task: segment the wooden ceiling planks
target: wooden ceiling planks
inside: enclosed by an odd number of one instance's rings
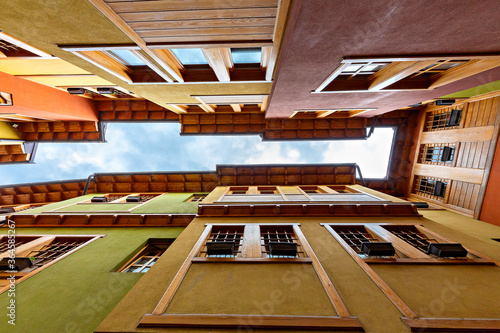
[[[41,121],[43,122],[21,122],[17,123],[17,129],[21,134],[23,140],[32,142],[43,141],[102,141],[101,134],[98,127],[97,122],[73,121],[59,122],[61,121],[53,122]]]
[[[117,14],[147,43],[217,42],[246,41],[256,40],[263,41],[272,41],[276,22],[278,0],[257,0],[253,1],[241,0],[206,0],[190,1],[180,0],[158,1],[121,1],[105,0],[106,4]]]

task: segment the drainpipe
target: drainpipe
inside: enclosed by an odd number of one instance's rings
[[[362,175],[360,167],[356,164],[355,163],[355,167],[359,175],[360,181],[361,179],[362,186],[366,186],[365,183],[364,179]]]
[[[371,136],[374,131],[376,122],[377,122],[378,116],[375,116],[369,131],[365,138],[366,139],[367,139]]]
[[[83,193],[82,195],[86,195],[90,184],[90,182],[95,180],[95,176],[96,174],[94,173],[90,175],[89,175],[86,182]]]

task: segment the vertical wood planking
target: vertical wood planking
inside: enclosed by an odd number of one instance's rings
[[[487,158],[490,145],[490,142],[483,142],[483,146],[482,148],[480,160],[478,168],[483,169],[485,169],[486,165]]]

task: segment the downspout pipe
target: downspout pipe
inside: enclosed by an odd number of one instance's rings
[[[361,181],[362,186],[366,186],[364,179],[362,175],[360,167],[356,164],[355,163],[355,167],[359,175],[359,178]]]
[[[367,139],[371,136],[374,131],[375,127],[378,117],[379,116],[375,116],[374,118],[371,126],[368,133],[365,137],[365,139]]]
[[[96,174],[94,173],[90,175],[89,175],[86,182],[83,193],[82,195],[86,195],[90,184],[90,182],[95,180],[95,176]]]

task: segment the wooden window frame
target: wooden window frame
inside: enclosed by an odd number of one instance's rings
[[[488,56],[477,56],[465,55],[467,56],[419,57],[391,57],[369,58],[344,58],[336,69],[312,93],[344,93],[365,92],[431,90],[442,86],[491,69],[500,66],[500,56],[496,55]],[[346,80],[338,80],[339,76],[343,73],[348,66],[359,64],[359,65],[369,65],[373,63],[388,63],[385,67],[374,73],[368,72],[366,76],[360,79],[349,80],[361,73],[362,67],[352,76]],[[437,73],[425,80],[415,79],[424,71],[430,70],[429,66],[438,63],[443,64],[447,62],[458,62],[462,63],[458,65]],[[337,83],[338,87],[334,87]]]
[[[88,240],[83,243],[46,264],[32,271],[26,273],[22,272],[12,273],[0,272],[0,280],[5,279],[13,275],[16,275],[15,283],[16,285],[36,274],[82,248],[98,239],[107,236],[105,235],[33,235],[23,235],[18,236],[20,237],[37,237],[30,242],[23,244],[18,248],[16,248],[16,256],[21,257],[26,256],[32,252],[43,248],[43,246],[47,245],[57,240],[57,237],[66,238],[85,238]],[[9,284],[6,285],[0,288],[0,294],[9,289]],[[9,257],[8,251],[0,253],[0,258]],[[6,235],[1,235],[0,240],[9,237]]]
[[[420,224],[414,223],[344,223],[340,224],[326,223],[321,223],[328,231],[351,256],[355,255],[364,262],[370,264],[465,264],[500,265],[491,258],[487,257],[476,251],[466,247],[463,247],[469,252],[469,258],[464,259],[458,258],[435,258],[419,250],[384,228],[384,226],[414,226],[417,230],[425,235],[429,238],[435,240],[439,243],[457,243],[448,239]],[[331,226],[362,226],[376,238],[380,241],[392,243],[396,251],[407,257],[405,258],[363,258],[356,253],[341,237]]]
[[[140,266],[147,266],[152,267],[161,256],[171,245],[175,240],[175,238],[168,238],[164,239],[149,239],[146,243],[136,254],[117,270],[117,272],[126,273],[147,273],[145,272],[126,272],[127,269],[135,264],[141,258],[145,257],[144,253],[147,251],[150,246],[157,244],[162,245],[166,245],[166,247],[159,256],[155,256],[150,260],[157,259],[151,265],[147,264]]]
[[[262,250],[263,246],[261,238],[261,232],[260,227],[263,226],[269,227],[274,226],[278,227],[283,226],[292,227],[294,235],[297,241],[299,248],[304,249],[303,244],[305,239],[300,229],[300,223],[258,223],[226,224],[223,223],[219,224],[206,224],[207,235],[202,245],[198,251],[195,257],[193,257],[192,262],[221,262],[244,263],[252,262],[261,263],[310,263],[312,262],[307,252],[303,250],[302,255],[292,258],[269,258]],[[206,244],[209,240],[213,227],[243,227],[244,229],[242,238],[239,253],[233,257],[222,258],[214,257],[209,257],[203,254]]]
[[[350,314],[331,281],[303,234],[298,223],[287,224],[265,223],[258,224],[248,223],[236,223],[234,224],[206,224],[205,228],[154,310],[152,314],[145,314],[137,326],[140,327],[221,327],[221,323],[225,327],[242,327],[236,321],[246,320],[254,328],[310,328],[319,329],[332,328],[363,331],[361,324],[358,319]],[[298,258],[277,259],[281,261],[269,260],[274,258],[261,259],[239,260],[227,260],[226,263],[256,263],[283,262],[311,264],[315,271],[334,309],[338,316],[320,317],[295,316],[291,319],[288,317],[268,315],[220,315],[194,314],[187,315],[169,314],[165,313],[179,287],[192,264],[202,262],[207,263],[211,261],[200,261],[197,257],[214,225],[237,225],[244,226],[253,225],[257,228],[261,225],[292,225],[296,234],[309,258],[305,261]],[[255,249],[259,244],[252,244]],[[252,233],[255,233],[255,227],[253,227]],[[221,263],[221,260],[211,262]]]

